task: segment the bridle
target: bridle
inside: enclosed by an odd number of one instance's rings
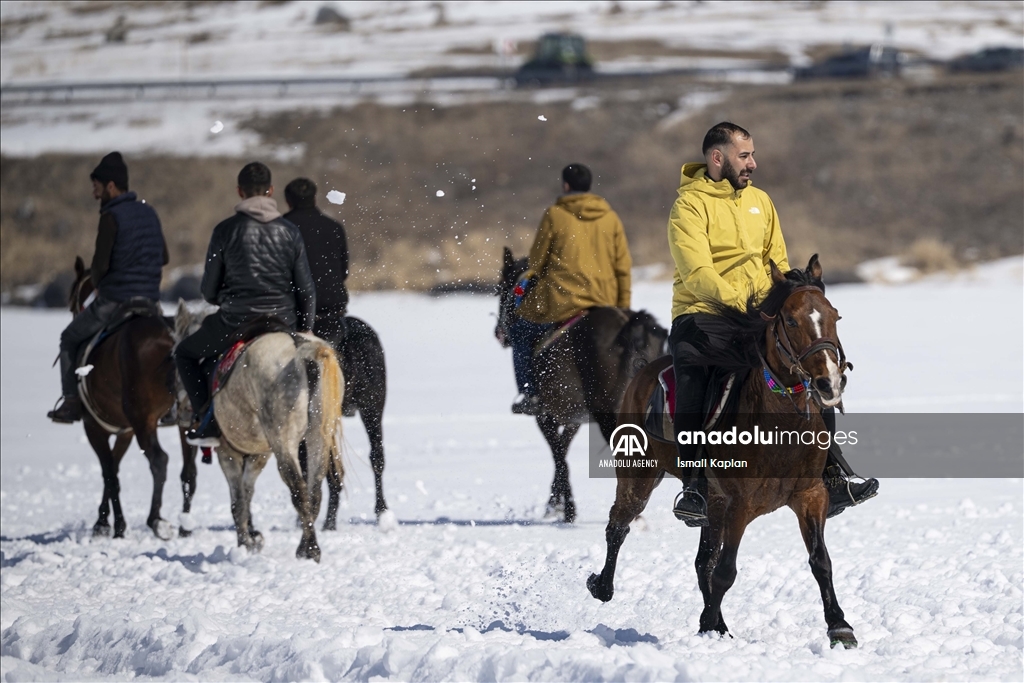
[[[806,392],[811,393],[817,403],[821,405],[821,398],[811,381],[811,374],[803,367],[802,362],[812,355],[821,351],[831,351],[838,358],[840,375],[854,366],[847,359],[838,337],[819,337],[801,351],[796,351],[779,314],[770,316],[762,312],[761,319],[770,322],[776,349],[787,366],[787,370],[801,380],[800,384],[793,387],[786,386],[771,369],[768,363],[758,348],[758,357],[762,364],[766,382],[772,392],[786,395],[795,406],[794,394]],[[794,289],[788,294],[786,301],[798,292],[809,291],[824,294],[819,287],[811,285],[802,285]],[[809,418],[809,404],[806,411]]]

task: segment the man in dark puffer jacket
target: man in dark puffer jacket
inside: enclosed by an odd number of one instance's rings
[[[94,198],[100,201],[100,218],[90,276],[96,288],[96,297],[68,326],[61,335],[59,355],[63,398],[61,405],[47,414],[53,422],[72,423],[82,418],[82,405],[77,392],[76,365],[83,346],[113,318],[121,303],[140,296],[157,302],[163,266],[168,263],[168,254],[159,219],[152,207],[137,198],[136,193],[128,191],[128,170],[120,153],[112,152],[104,157],[91,174]]]
[[[253,162],[243,167],[238,177],[238,193],[243,200],[235,206],[236,214],[216,226],[211,237],[201,289],[205,301],[221,306],[219,311],[205,318],[199,331],[179,342],[175,352],[176,365],[198,419],[209,401],[208,380],[201,366],[201,360],[215,358],[229,348],[238,329],[258,317],[270,315],[303,332],[312,331],[315,312],[315,291],[302,235],[296,227],[279,213],[273,195],[270,170],[263,163]],[[202,424],[197,418],[185,438],[192,445],[219,446],[220,429],[212,419]]]
[[[349,298],[345,282],[349,272],[349,257],[344,227],[341,223],[323,214],[316,206],[317,185],[307,178],[296,178],[285,187],[285,198],[290,210],[284,217],[298,227],[303,236],[316,288],[316,318],[314,332],[317,336],[330,341],[337,349],[346,336],[345,318]]]

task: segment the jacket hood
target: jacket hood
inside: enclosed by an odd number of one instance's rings
[[[682,168],[679,191],[695,191],[716,197],[730,197],[743,191],[735,190],[726,178],[716,182],[706,175],[707,167],[705,163],[694,162],[685,164]]]
[[[261,223],[267,223],[283,215],[278,211],[276,200],[267,196],[255,196],[243,200],[234,207],[235,212],[245,214],[257,221]]]
[[[599,219],[612,210],[606,200],[599,196],[587,193],[570,193],[559,197],[556,204],[560,206],[581,220],[592,221]]]

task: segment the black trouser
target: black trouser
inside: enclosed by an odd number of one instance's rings
[[[238,327],[225,322],[220,313],[214,313],[204,319],[199,330],[179,343],[174,352],[175,362],[184,387],[189,396],[194,414],[198,414],[208,402],[210,390],[207,372],[202,366],[202,360],[215,361],[218,356],[230,348]]]
[[[347,335],[347,325],[345,319],[347,306],[334,306],[330,307],[317,307],[313,331],[316,336],[329,342],[339,351],[342,343]]]
[[[675,436],[684,431],[696,432],[701,430],[703,426],[705,396],[710,373],[708,368],[685,363],[684,358],[690,347],[700,349],[709,342],[707,335],[696,325],[696,315],[684,314],[674,318],[669,338],[669,346],[672,355],[676,386],[675,395],[675,411],[673,417],[673,427]],[[695,460],[698,447],[695,443],[680,445],[677,438],[677,449],[680,460]]]
[[[86,343],[111,321],[120,304],[97,295],[96,299],[84,310],[75,317],[62,333],[60,339],[60,361],[62,392],[64,396],[77,395],[77,378],[75,373],[79,354]]]

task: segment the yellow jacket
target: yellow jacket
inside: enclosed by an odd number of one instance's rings
[[[675,266],[672,313],[673,319],[682,314],[711,311],[706,301],[718,301],[743,310],[751,293],[760,301],[772,284],[768,264],[772,259],[783,273],[789,269],[786,249],[775,208],[766,192],[750,185],[736,192],[727,179],[715,182],[706,176],[706,164],[689,163],[683,166],[679,191],[668,221],[668,241]]]
[[[526,320],[538,323],[553,323],[565,320],[584,309],[596,306],[615,306],[626,308],[630,306],[631,259],[623,227],[618,216],[604,199],[594,194],[570,193],[559,198],[556,203],[545,211],[529,255],[529,267],[524,277],[537,276],[537,282],[528,292],[517,312]]]

